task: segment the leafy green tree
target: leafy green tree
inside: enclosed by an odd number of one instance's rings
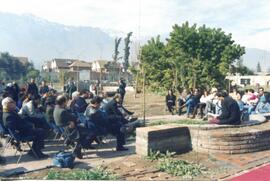
[[[37,70],[35,70],[33,64],[30,62],[22,63],[20,60],[13,56],[9,55],[9,53],[1,53],[0,56],[0,78],[6,80],[17,80],[31,76],[35,76],[39,74]]]
[[[37,79],[39,77],[40,73],[40,71],[38,70],[32,69],[27,73],[26,78],[29,80],[31,78]]]
[[[115,38],[115,45],[113,57],[114,62],[116,62],[120,59],[122,58],[120,57],[118,57],[120,52],[119,51],[119,47],[121,40],[121,38]]]
[[[123,62],[125,72],[128,70],[129,64],[130,46],[129,47],[130,41],[130,37],[132,36],[132,32],[130,32],[126,35],[128,36],[123,40],[125,41],[124,56],[124,64]]]
[[[221,29],[209,28],[204,25],[198,28],[196,24],[191,26],[186,22],[180,26],[178,25],[174,25],[166,44],[160,41],[159,36],[155,39],[152,38],[147,44],[142,47],[142,58],[141,59],[146,70],[146,78],[151,85],[160,88],[166,88],[182,86],[187,88],[204,87],[206,88],[214,86],[224,86],[225,82],[225,77],[229,71],[231,65],[245,53],[245,49],[233,41],[231,34],[226,34]]]
[[[258,62],[256,68],[257,73],[258,72],[262,72],[260,62]]]

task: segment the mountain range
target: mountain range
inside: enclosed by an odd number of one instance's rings
[[[91,61],[97,59],[104,59],[111,60],[114,47],[114,40],[117,35],[123,37],[125,33],[113,30],[104,30],[99,28],[82,26],[69,26],[48,21],[29,14],[23,15],[18,15],[0,12],[0,52],[8,52],[15,56],[24,56],[29,58],[37,68],[40,68],[44,61],[56,58],[71,58]],[[259,61],[263,70],[270,68],[270,64],[268,62],[270,59],[270,51],[252,48],[246,48],[246,53],[243,57],[245,65],[254,70]],[[136,44],[134,41],[131,47],[131,59],[135,59],[136,55]],[[123,41],[119,49],[122,54],[123,51]],[[146,42],[144,39],[142,42]]]

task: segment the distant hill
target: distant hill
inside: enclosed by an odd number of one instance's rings
[[[22,16],[6,13],[0,13],[0,52],[7,51],[16,56],[26,56],[33,60],[35,66],[40,67],[44,61],[53,58],[78,58],[87,60],[91,60],[101,58],[111,59],[113,53],[114,39],[100,29],[100,28],[67,26],[51,22],[29,15],[22,15]]]
[[[124,37],[125,33],[109,29],[107,30],[102,30],[98,28],[88,27],[84,27],[68,26],[52,22],[30,15],[18,15],[7,13],[0,13],[0,52],[9,52],[15,56],[21,56],[28,57],[38,69],[39,69],[44,61],[54,58],[66,58],[75,59],[92,60],[102,58],[111,60],[114,47],[114,37],[119,36]],[[252,69],[255,69],[258,62],[259,61],[263,70],[270,68],[270,51],[251,48],[246,48],[246,54],[243,56],[245,65]],[[136,42],[132,42],[131,49],[131,59],[135,59],[136,55]],[[119,50],[121,55],[123,52],[123,39]],[[147,42],[146,40],[151,38],[144,37],[140,44]]]
[[[256,68],[257,63],[260,62],[261,67],[263,71],[265,71],[270,68],[270,51],[260,49],[252,48],[246,48],[246,53],[243,57],[244,61],[244,64],[250,68],[255,70]]]

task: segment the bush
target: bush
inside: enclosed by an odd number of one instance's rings
[[[100,167],[89,170],[81,169],[73,170],[69,172],[63,172],[52,170],[51,169],[48,173],[47,179],[50,180],[116,180],[117,178],[118,177],[108,171],[105,170],[107,169]]]

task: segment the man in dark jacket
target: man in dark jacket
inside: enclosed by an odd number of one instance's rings
[[[42,97],[44,94],[49,92],[49,88],[46,84],[46,80],[45,82],[43,79],[42,84],[40,87],[40,88],[39,92]]]
[[[168,90],[168,95],[167,93],[166,98],[165,100],[168,111],[173,115],[174,114],[173,112],[175,107],[176,97],[173,93],[172,90]]]
[[[28,83],[27,94],[35,95],[38,95],[38,88],[35,82],[35,79],[31,78],[29,85]]]
[[[76,156],[81,159],[82,159],[82,155],[81,150],[82,147],[87,149],[91,148],[91,144],[95,137],[93,131],[89,129],[82,127],[79,125],[77,125],[77,118],[66,109],[67,104],[67,100],[65,96],[59,95],[56,99],[56,104],[53,115],[56,125],[60,127],[63,127],[67,133],[69,138],[78,142],[78,144],[74,151]]]
[[[118,92],[121,96],[121,100],[123,103],[124,99],[124,98],[126,91],[125,92],[126,84],[124,80],[125,79],[121,79],[119,82],[119,85]]]
[[[44,130],[42,129],[34,129],[28,122],[21,118],[20,117],[15,111],[16,107],[15,101],[11,98],[7,97],[2,100],[3,112],[3,119],[4,125],[7,129],[11,130],[14,134],[15,132],[18,137],[26,137],[30,136],[33,137],[33,143],[32,148],[39,158],[46,158],[49,156],[44,154],[41,151],[42,148],[44,148]],[[31,150],[27,153],[32,156],[36,156],[35,155]]]
[[[88,100],[89,96],[89,91],[87,90],[83,90],[81,91],[80,92],[80,96],[75,99],[73,104],[72,104],[70,108],[73,112],[80,113],[84,113],[88,105],[86,101],[87,98]]]
[[[209,123],[216,124],[222,124],[237,125],[241,124],[240,118],[241,116],[240,110],[238,105],[236,101],[229,96],[228,95],[226,91],[222,91],[217,93],[217,97],[221,100],[221,104],[222,108],[221,107],[222,112],[220,116],[215,117],[210,120]]]

